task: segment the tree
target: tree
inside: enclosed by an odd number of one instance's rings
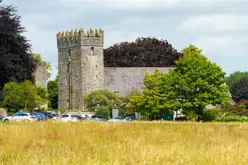
[[[58,109],[58,75],[55,80],[51,81],[48,82],[48,95],[49,105],[48,103],[49,108],[54,109]]]
[[[135,111],[141,113],[142,115],[149,116],[155,116],[153,115],[161,116],[165,113],[171,113],[179,108],[175,103],[172,106],[171,102],[168,97],[171,97],[168,93],[169,89],[169,85],[166,84],[170,81],[171,81],[168,77],[168,75],[163,73],[157,69],[156,70],[152,75],[146,74],[146,75],[144,79],[144,83],[145,87],[143,89],[143,95],[139,95],[133,96],[131,97],[130,101]]]
[[[0,6],[0,63],[0,92],[6,83],[10,82],[14,82],[21,83],[27,80],[34,82],[34,73],[36,69],[37,65],[37,59],[29,53],[30,46],[26,38],[22,34],[25,30],[25,28],[21,26],[20,21],[20,16],[18,16],[14,7],[10,6]]]
[[[111,114],[111,110],[116,108],[119,109],[121,103],[121,99],[119,95],[115,93],[111,92],[107,90],[96,90],[91,93],[83,98],[83,99],[86,104],[88,110],[91,111],[96,111],[101,108],[103,109],[107,109],[109,110],[109,114]]]
[[[165,40],[159,40],[155,38],[139,38],[134,42],[129,43],[127,42],[123,42],[119,44],[116,44],[104,50],[104,65],[107,67],[163,67],[168,66],[175,65],[174,61],[179,59],[182,55],[181,53],[177,52],[177,50],[173,48],[171,44],[170,44]]]
[[[242,100],[236,104],[232,105],[231,105],[225,109],[226,111],[227,112],[232,114],[232,115],[247,116],[248,116],[248,100]]]
[[[122,100],[121,108],[122,114],[123,115],[131,115],[135,114],[135,111],[133,105],[131,103],[131,98],[135,96],[141,96],[141,92],[137,89],[135,89],[135,88],[131,90],[126,96],[121,98]]]
[[[196,120],[200,120],[203,113],[205,107],[210,104],[215,105],[226,104],[230,99],[228,95],[228,87],[224,85],[225,81],[224,77],[225,75],[221,68],[214,63],[212,63],[203,55],[199,49],[192,45],[191,45],[183,50],[184,57],[180,61],[176,61],[176,68],[167,75],[157,70],[153,75],[146,75],[145,80],[144,96],[140,97],[134,97],[132,100],[133,104],[141,111],[142,110],[151,113],[163,113],[181,109],[184,114],[190,119]]]
[[[13,109],[17,110],[18,109],[21,107],[24,107],[24,103],[23,99],[22,90],[21,86],[17,83],[15,82],[10,82],[5,85],[3,91],[3,100],[2,106],[8,109],[8,110]]]
[[[46,89],[39,87],[34,86],[31,81],[28,81],[28,80],[21,84],[14,82],[7,83],[4,87],[3,92],[3,101],[2,106],[8,109],[8,110],[12,109],[16,110],[23,109],[29,109],[31,110],[35,108],[39,107],[45,103],[46,103],[47,97]]]
[[[232,99],[236,102],[240,102],[242,100],[248,100],[248,79],[244,78],[240,80],[233,83],[231,87],[230,92],[232,96]]]
[[[52,74],[52,73],[48,72],[51,71],[52,71],[52,64],[49,62],[44,62],[40,54],[34,53],[31,52],[31,53],[38,61],[38,65],[42,66],[42,64],[45,68],[46,67],[48,74],[48,76],[46,77],[50,78]]]
[[[109,109],[105,108],[99,108],[98,110],[97,108],[96,114],[97,116],[101,116],[107,119],[111,118],[110,117]]]
[[[226,77],[226,84],[230,86],[231,86],[235,83],[241,80],[242,79],[248,79],[248,72],[242,72],[238,71],[236,72],[235,72],[231,74],[229,75],[231,76]]]

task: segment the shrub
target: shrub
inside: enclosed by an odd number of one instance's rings
[[[223,118],[217,118],[214,120],[212,121],[217,122],[248,122],[248,118],[242,118],[231,116]]]
[[[225,113],[224,112],[223,110],[204,110],[202,117],[202,120],[205,121],[213,121],[217,116],[221,116]]]
[[[96,115],[99,116],[105,117],[106,119],[110,119],[110,111],[106,108],[100,108],[96,111]]]
[[[58,111],[60,114],[64,114],[67,113],[67,110],[63,109],[58,109]]]
[[[248,116],[248,100],[241,100],[238,104],[232,105],[228,107],[227,107],[226,111],[231,113],[235,115],[246,116]]]
[[[144,121],[150,120],[149,117],[149,115],[147,114],[142,114],[144,115],[140,115],[140,120],[146,120]]]

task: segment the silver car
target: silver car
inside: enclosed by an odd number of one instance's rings
[[[37,120],[36,116],[31,114],[32,113],[22,112],[18,112],[14,114],[15,115],[5,117],[1,120],[6,123],[8,122],[15,121],[19,122],[20,121],[37,121]]]

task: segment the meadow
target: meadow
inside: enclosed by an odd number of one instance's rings
[[[95,122],[65,123],[49,122],[42,122],[40,123],[7,123],[9,124],[0,123],[0,164],[3,165],[13,164],[18,165],[55,164],[53,165],[62,164],[63,165],[76,164],[80,165],[85,164],[95,165],[93,164],[124,164],[128,165],[149,164],[164,164],[199,165],[214,164],[218,165],[227,164],[233,165],[248,164],[248,124],[244,123],[196,123],[142,122],[119,123]]]

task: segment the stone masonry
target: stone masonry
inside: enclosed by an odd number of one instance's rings
[[[103,89],[104,66],[103,59],[103,55],[104,33],[102,29],[96,30],[90,29],[86,34],[83,28],[79,30],[71,30],[71,32],[59,32],[57,35],[58,59],[58,65],[59,89],[58,94],[59,92],[58,104],[60,109],[64,109],[72,111],[78,111],[85,110],[85,106],[82,100],[82,98],[90,93],[95,90]]]
[[[154,67],[105,67],[104,70],[104,88],[110,91],[119,93],[122,97],[128,94],[133,88],[136,89],[140,89],[145,86],[144,85],[144,78],[146,74],[146,73],[151,74],[155,72],[156,68]],[[168,74],[171,69],[173,69],[173,67],[160,67],[156,69],[158,69],[162,72]]]
[[[47,89],[47,83],[48,77],[47,64],[46,62],[43,62],[39,63],[34,74],[35,76],[35,85]],[[45,104],[41,106],[41,108],[48,109],[48,103],[45,103]]]
[[[144,85],[143,83],[146,73],[152,74],[156,68],[150,67],[127,67],[129,68],[121,67],[104,67],[103,52],[104,38],[104,34],[103,30],[96,30],[90,29],[86,34],[83,28],[79,30],[73,30],[69,32],[59,32],[57,35],[58,59],[58,64],[59,92],[58,105],[60,109],[64,109],[75,112],[76,111],[85,111],[86,109],[84,104],[82,98],[90,93],[95,90],[102,89],[106,89],[111,91],[121,93],[119,94],[123,96],[133,89],[131,88],[141,89]],[[163,67],[158,69],[165,73],[169,73],[170,67]]]

